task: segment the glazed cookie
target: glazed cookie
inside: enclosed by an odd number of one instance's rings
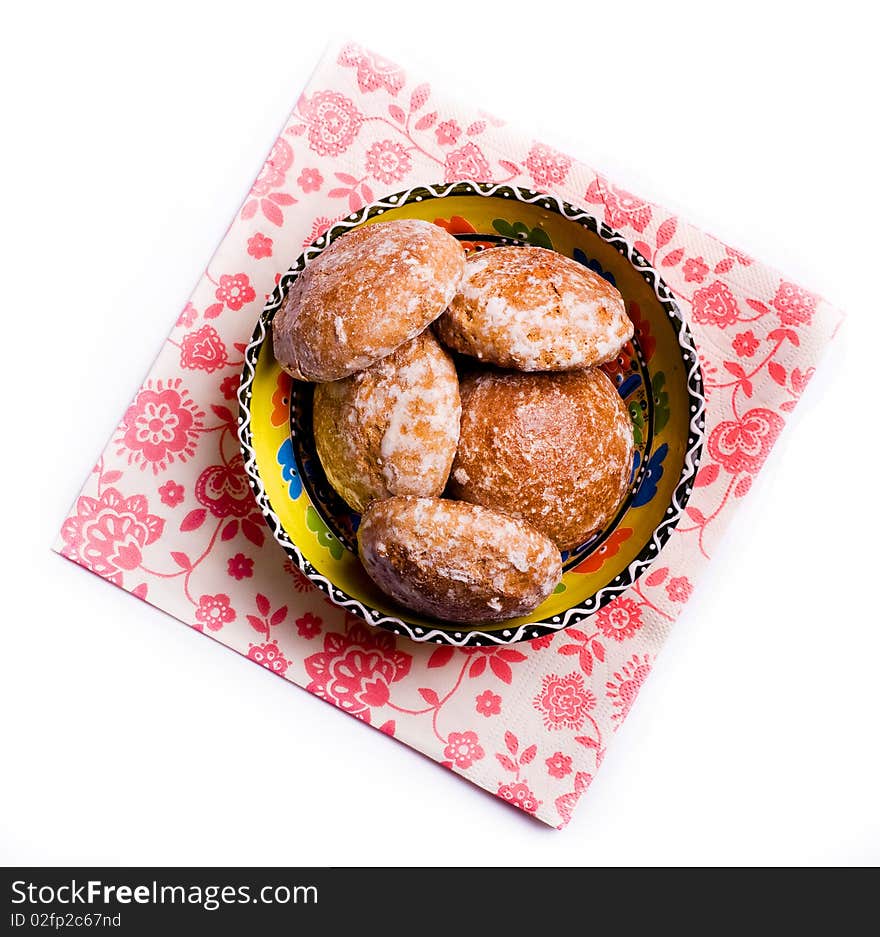
[[[447,312],[437,321],[437,334],[448,347],[495,365],[525,371],[563,371],[587,368],[612,359],[633,335],[633,326],[627,316],[622,296],[608,281],[575,261],[553,251],[537,247],[504,246],[473,254],[466,264],[464,278]]]
[[[629,486],[633,462],[633,435],[629,413],[609,378],[598,369],[559,374],[504,372],[474,374],[461,382],[462,412],[460,439],[449,485],[449,495],[521,518],[553,540],[560,550],[572,550],[602,528],[614,515]]]
[[[314,398],[313,429],[318,455],[331,485],[355,511],[362,512],[371,500],[397,495],[439,496],[446,484],[458,440],[461,408],[457,373],[449,355],[427,330],[369,368],[338,381],[316,385]]]
[[[562,575],[560,553],[549,539],[521,521],[472,504],[431,498],[395,498],[374,502],[363,516],[358,532],[359,553],[366,571],[379,588],[405,607],[439,620],[472,623],[501,621],[530,613],[554,590]]]
[[[361,226],[337,239],[309,264],[292,285],[272,324],[274,353],[281,367],[297,380],[335,381],[372,365],[421,332],[443,312],[454,295],[464,268],[465,253],[457,240],[440,227],[422,220],[406,219]]]

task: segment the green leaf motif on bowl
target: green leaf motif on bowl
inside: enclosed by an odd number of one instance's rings
[[[667,391],[665,389],[665,374],[661,371],[655,375],[652,381],[652,391],[654,404],[655,408],[654,413],[654,431],[659,434],[667,424],[670,416],[669,399]]]
[[[641,446],[644,441],[644,433],[645,419],[643,411],[639,405],[638,401],[631,401],[628,406],[629,413],[632,421],[634,441],[637,446]]]
[[[492,221],[494,229],[503,237],[525,242],[530,245],[552,250],[553,246],[550,237],[544,229],[539,227],[530,228],[525,224],[519,221],[511,223],[504,219],[499,218]]]
[[[309,505],[307,509],[306,522],[308,529],[315,533],[319,543],[327,549],[335,560],[340,560],[344,553],[345,549],[343,545],[331,532],[323,520],[313,506]]]

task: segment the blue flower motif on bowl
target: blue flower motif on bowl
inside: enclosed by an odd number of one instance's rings
[[[282,479],[288,483],[288,491],[291,499],[296,500],[302,494],[302,483],[297,468],[292,441],[288,438],[280,447],[276,457],[277,461],[282,468]]]
[[[617,286],[615,278],[613,274],[603,269],[597,260],[588,258],[584,251],[579,248],[575,248],[572,255],[573,259],[605,279],[613,286]]]
[[[668,454],[669,448],[667,444],[663,442],[652,454],[647,462],[641,484],[631,503],[636,507],[645,505],[655,496],[659,480],[663,474],[663,462]],[[638,470],[638,461],[635,468]],[[636,456],[638,460],[638,451]]]

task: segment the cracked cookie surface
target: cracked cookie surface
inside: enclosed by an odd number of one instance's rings
[[[449,307],[435,325],[439,338],[451,349],[499,366],[525,371],[562,371],[588,368],[612,359],[633,335],[633,326],[626,314],[624,302],[619,292],[606,280],[570,258],[544,248],[507,246],[481,251],[468,259],[462,282]]]
[[[526,523],[473,504],[433,498],[396,498],[374,502],[362,517],[358,533],[359,552],[366,571],[380,589],[407,608],[440,620],[473,623],[501,621],[530,613],[554,590],[562,575],[560,553],[551,541]]]
[[[570,550],[585,542],[592,533],[602,528],[613,516],[629,486],[633,461],[633,434],[629,413],[609,378],[600,369],[563,373],[484,372],[465,377],[461,384],[462,412],[459,443],[448,488],[449,495],[521,518],[552,539],[561,550]]]
[[[313,429],[317,452],[330,484],[355,511],[362,512],[371,501],[395,495],[440,496],[446,484],[458,441],[461,408],[458,377],[451,358],[428,330],[371,367],[338,381],[316,385],[313,412]]]
[[[421,332],[444,311],[455,294],[465,263],[464,249],[452,235],[431,223],[411,218],[365,225],[342,235],[310,262],[293,283],[272,324],[274,354],[281,367],[295,379],[321,382],[338,380],[375,363]]]

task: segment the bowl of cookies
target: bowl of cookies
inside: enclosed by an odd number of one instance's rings
[[[635,583],[653,563],[685,511],[703,446],[705,402],[697,349],[670,291],[641,253],[603,222],[554,196],[507,185],[461,182],[420,187],[388,196],[335,223],[311,244],[277,283],[247,346],[239,393],[239,436],[248,480],[273,535],[302,573],[334,602],[372,625],[418,641],[468,647],[513,643],[554,633],[588,617]]]

